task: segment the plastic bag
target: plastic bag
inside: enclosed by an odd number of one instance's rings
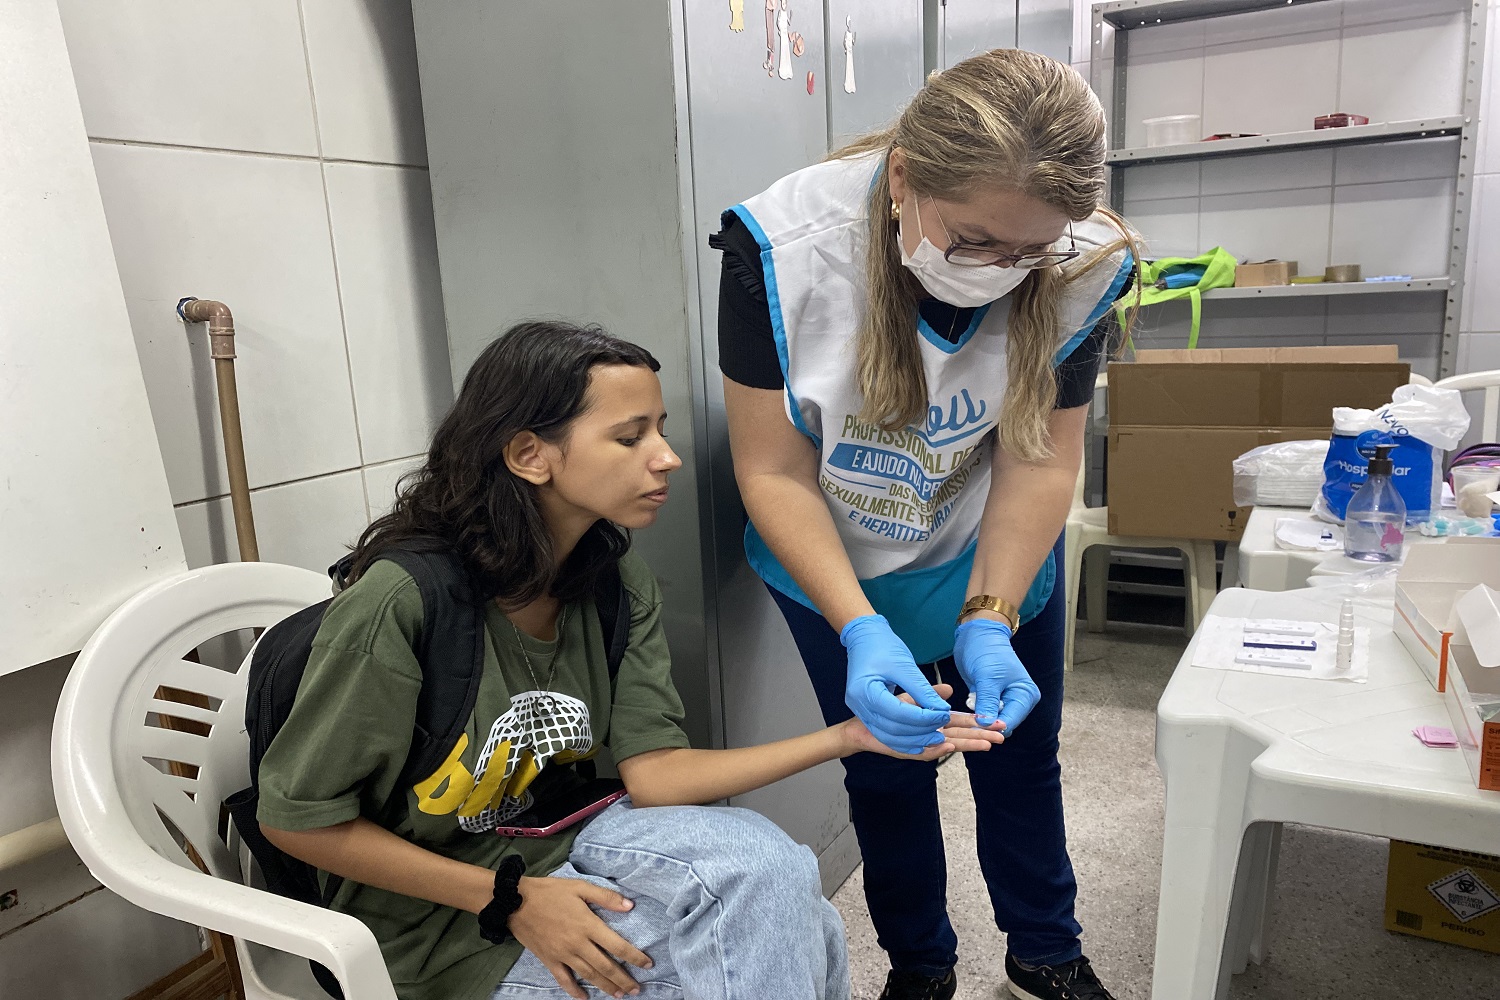
[[[1409,521],[1425,521],[1440,505],[1443,452],[1456,447],[1468,430],[1470,418],[1459,391],[1431,386],[1405,385],[1394,390],[1392,402],[1376,410],[1337,407],[1333,411],[1334,429],[1324,468],[1324,483],[1313,510],[1325,519],[1342,522],[1350,500],[1366,478],[1368,461],[1378,444],[1392,444],[1393,483],[1405,502]]]
[[[1233,481],[1234,501],[1237,506],[1309,507],[1316,499],[1324,480],[1324,463],[1329,450],[1329,442],[1325,440],[1298,440],[1260,446],[1236,458],[1233,463]]]

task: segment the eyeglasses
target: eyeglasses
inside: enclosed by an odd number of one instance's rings
[[[1018,269],[1029,270],[1059,265],[1081,256],[1076,247],[1071,221],[1068,228],[1070,247],[1067,251],[1057,250],[1020,254],[1010,253],[954,238],[947,229],[946,225],[933,200],[933,207],[950,245],[944,252],[944,259],[957,266],[973,267],[990,266],[1005,264]]]

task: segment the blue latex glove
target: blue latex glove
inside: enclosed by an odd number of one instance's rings
[[[908,648],[893,631],[884,616],[868,615],[850,621],[839,635],[848,652],[846,704],[880,742],[901,753],[919,755],[925,747],[943,742],[944,738],[938,730],[948,724],[951,708],[935,691],[917,666]],[[900,700],[893,691],[898,685],[917,703],[909,704]]]
[[[1005,723],[1004,731],[1007,735],[1013,732],[1040,700],[1040,692],[1012,648],[1010,627],[1004,623],[986,619],[977,619],[960,624],[956,629],[954,656],[959,672],[975,697],[974,709],[977,723],[986,727],[997,719]]]

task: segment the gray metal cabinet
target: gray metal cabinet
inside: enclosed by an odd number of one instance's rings
[[[907,0],[827,0],[828,22],[827,49],[828,56],[827,85],[830,148],[836,148],[855,137],[882,128],[893,120],[922,85],[924,77],[922,10],[920,4]]]
[[[826,154],[829,136],[827,12],[820,0],[640,0],[629,4],[417,0],[413,3],[441,274],[455,376],[499,330],[526,316],[559,315],[600,323],[659,357],[673,440],[685,467],[673,477],[673,500],[635,544],[656,571],[664,592],[665,624],[695,746],[739,746],[807,732],[822,725],[810,686],[784,623],[740,548],[744,523],[729,456],[716,344],[718,254],[705,245],[722,210]],[[838,885],[859,860],[836,762],[742,798],[820,854],[827,885]],[[866,102],[838,102],[840,120],[865,128],[880,107],[899,103],[902,87],[882,77],[878,58],[862,60]],[[888,20],[873,4],[850,21],[881,52]]]

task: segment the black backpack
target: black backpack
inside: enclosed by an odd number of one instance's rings
[[[402,775],[402,788],[436,770],[445,761],[473,713],[482,672],[485,648],[485,608],[458,556],[448,549],[389,549],[378,556],[396,563],[416,580],[422,598],[423,622],[415,654],[423,675],[411,748]],[[277,894],[320,906],[327,906],[343,880],[331,875],[320,891],[316,869],[276,848],[262,833],[256,816],[259,798],[258,771],[265,754],[290,713],[315,638],[332,598],[297,612],[267,630],[255,645],[249,668],[245,716],[249,744],[251,785],[225,800],[236,829],[257,862],[268,888]],[[609,679],[613,687],[628,641],[630,620],[628,598],[614,564],[600,574],[593,593],[606,644]],[[340,585],[352,568],[352,555],[329,569],[330,576]],[[336,979],[314,962],[318,982],[338,997]],[[586,778],[594,776],[591,760],[571,765]]]

